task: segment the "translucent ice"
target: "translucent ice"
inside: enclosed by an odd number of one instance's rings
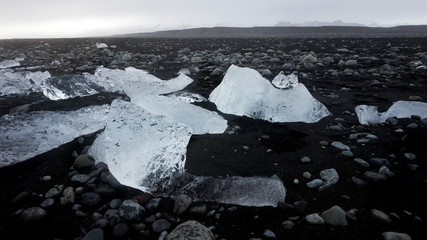
[[[0,63],[0,69],[9,68],[19,66],[21,65],[19,61],[17,61],[22,59],[16,59],[14,60],[5,60],[1,62]]]
[[[195,180],[184,186],[181,190],[191,197],[196,201],[202,201],[217,202],[227,204],[235,204],[245,206],[257,206],[255,207],[269,206],[276,207],[279,202],[285,202],[286,190],[281,180],[277,179],[261,177],[231,177],[223,179],[211,177],[196,177]]]
[[[386,112],[380,113],[379,114],[377,106],[360,105],[355,108],[355,111],[361,124],[384,123],[387,119],[391,117],[404,118],[408,118],[412,115],[417,115],[423,118],[427,118],[427,103],[414,101],[398,101],[391,106]]]
[[[298,76],[294,74],[288,75],[286,75],[282,72],[281,72],[272,80],[272,84],[276,87],[280,89],[287,89],[292,88],[297,85],[298,85]]]
[[[232,65],[228,70],[219,86],[213,90],[209,97],[210,101],[215,103],[219,110],[223,112],[242,116],[242,115],[257,119],[263,119],[272,122],[305,122],[309,123],[316,122],[330,114],[326,107],[314,98],[311,95],[305,86],[301,83],[297,84],[291,89],[283,90],[275,88],[268,80],[263,78],[257,71],[247,68],[242,68]]]
[[[0,118],[0,131],[3,135],[0,139],[0,167],[17,163],[28,159],[57,147],[73,140],[73,139],[83,135],[98,131],[104,127],[106,123],[108,110],[108,104],[101,106],[93,106],[84,108],[74,111],[42,111],[9,115],[5,115]]]
[[[51,77],[48,71],[43,72],[37,71],[39,72],[28,72],[30,71],[17,72],[7,69],[2,69],[0,72],[0,96],[16,94],[28,94],[32,92],[41,92],[42,90],[41,85],[43,81]]]
[[[88,80],[85,76],[73,74],[74,75],[65,75],[52,77],[44,81],[41,85],[43,90],[43,94],[47,97],[52,100],[66,99],[75,97],[80,96],[84,96],[93,95],[97,93],[102,90],[102,87]]]
[[[95,44],[98,49],[108,48],[108,45],[105,43],[98,43],[98,42]]]
[[[187,103],[202,102],[206,101],[208,100],[199,94],[183,91],[179,91],[174,93],[170,95],[180,100]]]
[[[191,136],[191,129],[187,126],[183,124],[171,121],[162,116],[154,115],[134,104],[120,100],[115,100],[111,105],[106,128],[102,136],[98,137],[88,152],[98,161],[102,161],[108,164],[110,170],[115,177],[123,184],[136,188],[144,190],[155,191],[163,188],[169,186],[169,181],[174,175],[183,171],[186,158],[186,148]]]

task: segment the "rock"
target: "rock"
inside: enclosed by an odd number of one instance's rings
[[[281,224],[283,228],[288,229],[292,229],[295,225],[295,223],[291,220],[287,220],[283,222],[281,223],[283,224]]]
[[[371,211],[370,211],[372,216],[382,221],[387,222],[388,222],[388,223],[392,221],[391,217],[385,213],[379,210],[375,209],[371,209]]]
[[[404,233],[390,232],[383,232],[382,235],[384,238],[384,240],[411,240],[411,238],[408,234]]]
[[[269,238],[276,238],[276,235],[271,231],[272,230],[266,229],[263,234],[264,237]]]
[[[366,182],[359,178],[354,176],[352,176],[351,179],[354,183],[360,186],[363,186],[367,184]]]
[[[404,153],[404,156],[409,160],[415,160],[416,159],[416,155],[412,153]]]
[[[47,175],[42,177],[42,181],[45,182],[49,181],[53,178],[51,176]]]
[[[365,167],[369,167],[370,166],[369,163],[364,160],[360,158],[355,158],[354,161],[355,162],[361,166]]]
[[[143,206],[148,203],[152,198],[153,200],[153,196],[149,193],[143,192],[145,193],[143,193],[139,195],[137,200],[140,205]]]
[[[329,142],[325,141],[320,141],[319,143],[320,145],[325,147],[329,145]]]
[[[107,182],[111,185],[110,186],[117,190],[121,191],[126,189],[126,186],[122,185],[111,173],[106,176],[106,178]]]
[[[348,218],[352,220],[357,220],[357,217],[356,216],[359,211],[358,209],[352,208],[354,209],[350,209],[350,210],[346,212],[347,219]]]
[[[380,167],[379,172],[378,170],[379,173],[387,176],[392,177],[395,175],[390,169],[385,166],[381,166],[383,167]]]
[[[305,156],[303,157],[299,160],[303,163],[307,163],[311,162],[311,159],[309,157]]]
[[[161,199],[159,198],[153,198],[155,199],[151,199],[145,206],[145,209],[150,212],[156,212],[159,207]]]
[[[168,221],[164,219],[160,219],[152,223],[152,227],[153,231],[158,233],[169,230],[171,226],[171,223]]]
[[[320,172],[320,176],[323,181],[324,181],[323,185],[319,187],[319,191],[325,190],[326,189],[337,183],[339,180],[339,176],[336,170],[332,168],[330,169],[323,170]]]
[[[307,187],[312,189],[315,188],[316,188],[322,185],[323,183],[324,182],[320,179],[313,179],[313,180],[307,183],[306,185]]]
[[[295,201],[297,202],[293,202],[295,203],[293,204],[298,213],[301,214],[305,213],[306,209],[308,204],[307,201]]]
[[[408,99],[412,101],[422,101],[422,97],[418,96],[410,96]]]
[[[175,196],[174,213],[174,214],[179,215],[187,211],[192,202],[192,198],[187,195],[183,194],[182,194]]]
[[[86,174],[76,174],[72,176],[71,181],[73,182],[86,183],[88,180],[89,182],[90,176]]]
[[[311,177],[311,173],[309,172],[304,172],[303,175],[304,178],[310,179]]]
[[[62,193],[62,192],[64,188],[64,186],[62,185],[58,185],[60,186],[57,186],[53,188],[52,188],[45,194],[45,198],[51,198],[56,196]]]
[[[63,197],[61,197],[60,201],[62,205],[65,205],[70,203],[74,203],[76,199],[76,195],[73,187],[68,187],[64,189],[63,193]]]
[[[22,105],[14,108],[10,110],[10,114],[17,113],[25,113],[29,111],[30,109],[31,104],[24,104],[26,105]]]
[[[349,59],[351,60],[347,60],[345,63],[345,66],[357,66],[358,64],[357,60]]]
[[[341,154],[342,156],[349,157],[353,157],[353,153],[350,151],[342,151]]]
[[[121,238],[125,236],[129,230],[129,228],[127,224],[125,223],[118,223],[118,224],[114,226],[112,233],[113,237],[117,238]]]
[[[114,199],[112,200],[111,200],[109,204],[110,208],[114,209],[118,209],[121,205],[122,203],[121,199]]]
[[[23,192],[22,192],[19,194],[13,199],[11,203],[14,204],[18,204],[16,203],[22,202],[28,199],[31,195],[29,192],[25,191]]]
[[[347,226],[348,224],[345,211],[338,206],[336,206],[336,205],[325,211],[321,214],[321,218],[323,218],[325,222],[331,225],[336,226]]]
[[[45,210],[39,207],[33,207],[26,209],[23,213],[22,211],[21,218],[22,220],[27,222],[30,221],[34,221],[39,220],[44,217],[45,217],[47,213],[46,212]]]
[[[94,166],[95,162],[94,158],[91,156],[87,154],[83,155],[81,155],[75,159],[74,163],[73,165],[76,170],[78,170],[91,167]]]
[[[378,181],[382,181],[387,180],[387,176],[383,174],[370,171],[365,171],[367,172],[364,172],[363,176],[371,180]]]
[[[200,216],[205,215],[208,209],[207,210],[207,206],[206,204],[202,204],[202,205],[195,206],[190,208],[189,213],[193,215],[197,215]]]
[[[339,132],[343,130],[343,128],[341,126],[337,125],[332,125],[334,126],[329,126],[329,130]]]
[[[199,222],[190,220],[179,225],[166,237],[166,240],[214,240],[215,238],[211,231],[207,228],[201,224]]]
[[[349,147],[346,145],[340,142],[336,141],[331,144],[331,145],[336,148],[340,150],[345,150],[350,151],[350,147]]]
[[[82,194],[81,198],[81,204],[88,207],[93,207],[99,204],[101,201],[102,200],[100,195],[96,193],[93,192],[90,192]]]
[[[423,126],[427,126],[427,118],[422,118],[420,121],[420,122]]]
[[[124,218],[130,221],[141,221],[143,216],[144,216],[145,211],[144,207],[143,207],[136,202],[135,202],[131,200],[124,200],[119,209],[119,215]]]
[[[53,205],[55,201],[53,198],[49,198],[45,199],[40,205],[40,207],[41,207],[45,209],[50,207],[53,206]]]
[[[93,229],[87,233],[83,239],[84,240],[104,240],[104,233],[102,229],[100,228],[95,228]]]
[[[117,215],[118,215],[118,210],[116,209],[109,209],[106,211],[105,212],[103,217],[108,220]]]
[[[122,57],[122,61],[128,62],[129,61],[132,59],[132,55],[128,53],[124,54]]]
[[[316,213],[312,213],[314,214],[310,214],[305,217],[307,218],[305,218],[308,223],[315,224],[324,224],[324,219]]]
[[[410,123],[412,124],[408,124],[406,127],[406,128],[413,129],[417,129],[418,128],[418,124],[416,123]]]
[[[369,160],[369,164],[370,163],[375,166],[379,167],[384,166],[390,167],[391,165],[391,164],[387,159],[383,158],[370,158]]]

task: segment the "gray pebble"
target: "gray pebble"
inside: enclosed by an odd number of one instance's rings
[[[153,221],[152,227],[153,231],[158,233],[169,230],[171,226],[171,223],[168,221],[164,219],[161,219],[154,222]]]
[[[117,238],[121,238],[125,236],[129,230],[129,228],[127,224],[125,223],[118,223],[118,224],[114,226],[112,233],[113,237]]]
[[[324,182],[320,179],[315,179],[311,181],[306,184],[307,187],[311,189],[316,188],[322,185],[323,183]]]

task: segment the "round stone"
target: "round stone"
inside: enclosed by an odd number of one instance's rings
[[[327,210],[322,213],[321,216],[324,220],[327,223],[334,226],[346,226],[348,225],[345,211],[338,206],[334,205],[336,206],[334,206]]]
[[[96,193],[93,192],[90,192],[82,194],[82,199],[81,201],[82,205],[89,207],[93,207],[99,204],[101,201],[102,200],[100,195]]]
[[[153,221],[152,227],[153,231],[158,233],[169,230],[171,226],[171,223],[168,221],[164,219],[161,219],[154,222]]]
[[[322,185],[323,183],[324,182],[320,179],[315,179],[311,181],[306,184],[307,187],[311,189],[316,188]]]
[[[324,222],[323,218],[316,213],[312,213],[314,214],[310,214],[305,217],[307,218],[305,218],[308,223],[315,224],[324,224]]]
[[[299,160],[303,163],[307,163],[311,162],[311,159],[309,157],[305,156],[303,157]]]
[[[104,238],[104,233],[102,229],[100,228],[95,228],[93,229],[87,233],[83,239],[84,240],[103,240]]]
[[[85,155],[80,155],[80,156],[76,158],[73,165],[76,170],[77,168],[77,170],[86,168],[94,166],[95,162],[94,158],[91,156],[87,154],[83,154]]]
[[[311,173],[309,172],[304,172],[303,175],[303,177],[307,179],[311,178]]]
[[[180,194],[175,197],[174,212],[177,215],[179,215],[187,211],[192,202],[192,198],[184,194]]]
[[[26,209],[21,215],[21,219],[24,221],[33,221],[38,220],[46,216],[46,214],[47,214],[45,210],[39,207],[33,207]]]
[[[114,226],[112,234],[114,238],[120,238],[124,237],[129,230],[129,228],[127,224],[125,223],[118,223],[118,224]]]

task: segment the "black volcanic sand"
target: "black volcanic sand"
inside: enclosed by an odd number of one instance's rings
[[[380,112],[388,109],[394,101],[405,100],[414,95],[426,98],[427,82],[426,71],[401,70],[398,74],[374,76],[367,75],[334,77],[326,74],[327,69],[338,67],[317,67],[298,70],[309,74],[309,78],[300,78],[315,98],[326,105],[333,115],[313,124],[299,123],[274,124],[263,121],[229,115],[223,115],[229,122],[229,127],[240,126],[236,134],[221,134],[192,136],[188,147],[186,168],[191,174],[219,176],[233,175],[246,176],[267,176],[278,175],[287,189],[286,203],[304,200],[309,204],[304,214],[280,208],[237,207],[237,211],[223,211],[219,220],[209,217],[182,216],[182,220],[194,219],[208,226],[215,226],[214,233],[221,239],[236,239],[263,238],[262,233],[267,229],[273,231],[279,239],[383,239],[381,233],[387,231],[408,233],[413,239],[427,239],[426,223],[427,219],[427,163],[427,128],[409,129],[406,125],[420,121],[412,119],[400,119],[397,128],[387,125],[361,126],[354,114],[354,106],[361,104],[378,105]],[[77,140],[22,163],[0,169],[0,239],[72,239],[85,236],[82,232],[90,227],[90,219],[75,217],[70,207],[56,204],[48,211],[48,216],[37,222],[25,223],[12,214],[19,209],[39,205],[40,197],[33,196],[27,201],[15,205],[11,204],[12,199],[20,193],[26,191],[43,194],[56,184],[77,186],[69,180],[68,171],[75,159],[71,156],[73,151],[79,152],[95,138],[94,134],[86,137],[85,145],[80,145]],[[395,66],[404,63],[388,52],[388,44],[400,47],[399,55],[407,56],[420,52],[427,52],[427,39],[421,38],[333,39],[119,39],[44,40],[59,52],[90,42],[102,41],[110,44],[115,44],[129,52],[145,52],[158,54],[177,51],[187,46],[194,50],[213,50],[223,47],[231,51],[244,53],[249,48],[261,47],[265,49],[282,47],[284,53],[294,49],[335,54],[335,49],[345,47],[358,54],[358,50],[365,49],[380,60],[358,68],[377,68],[385,63]],[[54,102],[43,99],[39,96],[0,99],[1,115],[6,114],[12,107],[39,101],[31,106],[31,110],[70,110],[88,105],[109,103],[119,95],[99,94],[94,96]],[[350,220],[347,227],[335,227],[328,225],[311,225],[304,220],[305,214],[320,213],[337,204],[345,210],[358,209],[357,220]],[[393,170],[396,175],[385,181],[373,182],[362,177],[365,170],[377,171],[375,167],[365,168],[353,162],[354,156],[367,160],[372,157],[389,158],[390,153],[395,155]],[[308,170],[312,175],[311,179],[319,178],[319,171],[335,167],[340,177],[338,184],[324,191],[309,189],[305,185],[309,180],[303,178],[302,173]],[[206,71],[190,75],[196,81],[187,88],[206,97],[221,80],[221,76],[210,76]],[[186,64],[160,63],[144,67],[142,63],[132,62],[130,66],[147,69],[156,76],[166,79],[171,77]],[[318,141],[340,141],[352,147],[353,158],[343,157],[338,150],[330,146],[322,148]],[[352,132],[365,132],[374,134],[379,138],[363,146],[347,138]],[[39,44],[39,40],[1,41],[1,46],[25,51],[26,47]],[[390,213],[395,212],[402,219],[394,219],[389,223],[373,218],[370,213],[371,208]],[[289,230],[282,228],[281,223],[289,218],[300,215],[301,219],[295,220],[296,226]],[[351,179],[352,175],[364,179],[369,184],[359,187]],[[340,123],[345,128],[342,132],[331,131],[327,127]],[[122,198],[138,196],[138,191],[132,190],[121,193]],[[268,66],[274,76],[281,71],[281,65]],[[408,152],[416,154],[416,160],[407,160],[403,155]],[[130,232],[125,239],[143,239],[135,233]],[[369,82],[375,79],[381,80],[381,86],[369,86]],[[53,176],[50,182],[41,182],[40,178],[46,175]],[[313,160],[309,163],[301,163],[300,159],[306,155]],[[419,168],[415,171],[409,169],[408,164],[417,164]],[[157,239],[159,235],[153,233],[146,239]],[[400,126],[406,134],[394,133]],[[209,109],[215,109],[211,104],[200,104]],[[268,135],[270,140],[261,140],[262,135]],[[249,146],[249,151],[243,151],[242,145]],[[340,91],[343,87],[351,88],[351,91]],[[327,97],[334,92],[339,98]],[[95,64],[109,65],[101,60]],[[299,179],[299,184],[294,184],[294,179]],[[161,64],[163,69],[157,68]]]

